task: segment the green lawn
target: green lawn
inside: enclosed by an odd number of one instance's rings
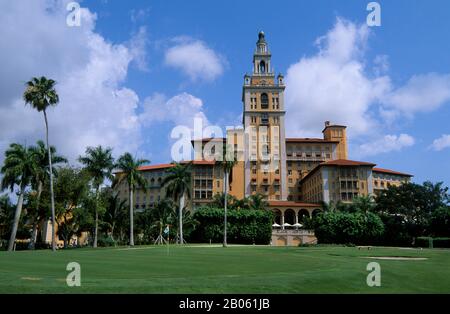
[[[25,251],[10,253],[0,251],[0,293],[157,293],[359,293],[450,293],[450,250],[375,248],[369,251],[350,247],[312,247],[308,248],[252,246],[233,246],[226,248],[205,245],[201,247],[196,246],[178,247],[153,247],[84,249],[62,250],[54,253],[50,251]],[[65,279],[68,273],[65,266],[70,262],[78,262],[81,266],[81,287],[67,287]],[[372,261],[377,261],[381,266],[381,287],[368,287],[366,283],[367,272],[366,265]],[[424,257],[428,260],[416,261],[368,260],[366,256],[395,256]]]

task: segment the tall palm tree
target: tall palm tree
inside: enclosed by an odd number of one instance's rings
[[[230,174],[234,166],[237,162],[236,157],[233,151],[229,145],[224,144],[220,160],[216,161],[216,166],[222,169],[224,177],[223,176],[224,188],[224,226],[223,243],[223,247],[227,247],[227,204],[228,186]]]
[[[29,149],[34,155],[35,160],[37,167],[33,178],[31,183],[32,183],[33,188],[36,192],[36,201],[33,215],[35,219],[33,219],[33,226],[32,237],[30,243],[30,248],[34,248],[36,242],[37,234],[37,227],[39,223],[45,216],[41,214],[40,207],[40,201],[43,188],[44,181],[49,177],[48,151],[43,141],[39,140],[36,144],[36,146],[31,146]],[[67,159],[61,156],[56,154],[56,149],[54,146],[50,146],[52,165],[62,163],[66,163]]]
[[[116,166],[120,169],[121,173],[116,176],[116,181],[113,185],[117,185],[125,181],[127,182],[129,191],[129,202],[130,224],[130,246],[134,246],[134,222],[133,193],[136,188],[140,187],[145,190],[147,187],[147,182],[144,177],[142,173],[139,171],[139,167],[151,161],[144,159],[134,159],[131,154],[127,152],[120,156]]]
[[[87,147],[85,154],[85,156],[80,156],[79,160],[84,166],[86,171],[91,178],[93,187],[94,187],[96,195],[95,212],[95,218],[94,239],[93,248],[97,247],[98,235],[98,218],[99,196],[100,188],[103,183],[107,179],[113,180],[112,171],[114,167],[114,159],[112,156],[112,149],[108,147],[104,148],[100,145],[96,147]]]
[[[183,210],[185,206],[185,202],[186,196],[190,198],[191,180],[191,163],[181,164],[176,162],[173,167],[167,169],[167,176],[165,176],[162,182],[162,187],[166,187],[166,195],[173,197],[175,201],[178,201],[179,207],[179,223],[178,233],[179,237],[179,243],[182,244],[184,243],[183,232]]]
[[[32,108],[36,109],[39,112],[43,112],[46,129],[46,141],[48,153],[48,160],[50,176],[50,189],[51,203],[52,225],[52,250],[56,251],[55,226],[55,211],[53,185],[53,174],[51,152],[49,144],[49,130],[46,109],[51,106],[56,106],[59,101],[59,97],[54,87],[56,82],[43,76],[39,78],[35,77],[26,83],[26,89],[23,95],[23,98],[26,104],[30,104]]]
[[[3,176],[1,184],[1,189],[2,191],[8,188],[13,192],[15,185],[19,186],[18,200],[14,217],[12,229],[8,246],[8,251],[13,251],[15,240],[22,209],[25,191],[28,185],[30,185],[36,171],[36,165],[33,153],[27,148],[19,144],[13,143],[5,153],[5,159],[4,164],[0,171]]]

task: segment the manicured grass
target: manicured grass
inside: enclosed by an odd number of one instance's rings
[[[370,250],[359,250],[353,247],[312,247],[308,248],[252,246],[232,246],[227,248],[206,246],[200,247],[191,246],[183,247],[171,246],[169,251],[164,247],[109,248],[61,250],[54,253],[50,251],[26,251],[10,253],[0,251],[0,293],[308,293],[450,293],[450,250],[428,250],[385,248],[374,248]],[[65,266],[70,262],[78,262],[81,266],[81,287],[67,287],[65,279],[68,273]],[[381,266],[381,287],[367,287],[366,278],[369,273],[366,269],[367,263],[377,261]],[[429,258],[422,261],[367,260],[366,256],[404,256]]]

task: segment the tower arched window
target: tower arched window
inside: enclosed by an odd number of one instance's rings
[[[269,107],[269,102],[268,95],[266,93],[262,93],[261,96],[261,109],[268,109]]]
[[[260,64],[260,73],[265,73],[266,71],[266,65],[264,60],[261,60],[259,66]]]

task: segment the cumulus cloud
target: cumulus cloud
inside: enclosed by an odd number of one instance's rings
[[[384,97],[383,102],[389,109],[398,111],[409,116],[419,112],[427,112],[435,110],[450,100],[450,74],[442,75],[435,73],[427,73],[429,74],[415,75],[410,78],[406,84],[389,93]]]
[[[201,119],[203,126],[207,126],[210,124],[204,112],[204,108],[202,100],[188,93],[185,92],[169,98],[163,94],[157,93],[145,99],[143,112],[139,117],[140,121],[145,125],[154,122],[170,122],[175,125],[182,125],[193,129],[194,119]]]
[[[446,148],[449,148],[450,146],[450,134],[444,134],[439,138],[435,139],[430,147],[432,149],[436,151],[440,151]]]
[[[165,62],[167,65],[182,71],[186,75],[193,81],[213,81],[223,73],[226,62],[223,56],[222,56],[206,45],[203,41],[191,39],[192,38],[183,37],[174,39],[175,44],[167,49],[165,53]]]
[[[299,62],[291,65],[288,69],[286,77],[286,109],[289,113],[286,119],[287,132],[293,135],[299,135],[308,136],[316,134],[326,119],[336,123],[351,125],[350,134],[363,134],[368,132],[371,128],[376,123],[369,112],[371,104],[382,96],[390,87],[390,79],[385,76],[370,78],[364,73],[364,63],[362,59],[366,48],[369,31],[366,25],[358,26],[346,20],[338,19],[333,29],[315,42],[318,46],[318,53],[310,57],[302,57]]]
[[[73,161],[78,155],[83,153],[86,146],[102,145],[115,147],[116,154],[126,150],[136,151],[141,141],[139,120],[135,112],[139,101],[137,94],[123,85],[130,64],[137,56],[137,50],[125,44],[113,44],[94,31],[96,15],[86,9],[82,9],[81,27],[67,27],[65,1],[1,1],[0,9],[0,66],[2,70],[0,76],[0,154],[2,159],[4,150],[9,143],[14,141],[29,145],[44,137],[44,124],[42,115],[24,105],[21,96],[24,90],[24,83],[34,76],[44,75],[57,80],[56,88],[61,99],[57,107],[49,109],[50,141],[59,151]]]
[[[146,27],[141,26],[138,31],[138,32],[134,34],[130,40],[127,45],[133,58],[133,60],[139,70],[144,71],[148,71],[147,50],[148,40],[148,36]]]
[[[386,153],[394,151],[399,151],[407,147],[414,145],[415,139],[411,136],[407,134],[402,134],[398,135],[386,135],[382,138],[378,140],[368,143],[360,145],[359,150],[359,156],[367,156],[376,155],[382,153]]]
[[[414,143],[413,139],[405,134],[399,136],[391,135],[384,136],[383,131],[405,117],[413,118],[416,113],[436,110],[450,101],[450,74],[427,73],[414,75],[403,85],[395,86],[388,73],[390,67],[388,55],[379,54],[375,57],[370,68],[366,53],[371,32],[365,24],[358,25],[342,18],[337,18],[336,23],[330,31],[316,40],[317,52],[311,56],[304,56],[297,62],[289,66],[286,76],[285,106],[287,111],[286,124],[287,133],[292,136],[317,136],[323,126],[323,122],[329,120],[334,123],[348,125],[349,137],[365,141],[369,138],[384,138],[379,141],[380,149],[370,144],[361,146],[362,154],[372,154],[398,150]],[[397,148],[391,147],[392,143],[400,144]]]

